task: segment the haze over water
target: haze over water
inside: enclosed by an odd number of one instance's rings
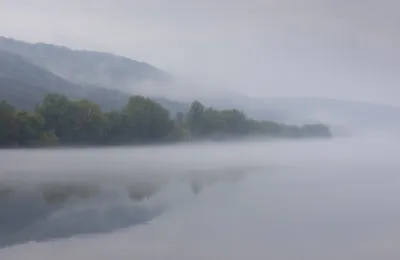
[[[42,205],[39,198],[20,197],[15,204],[8,205],[9,214],[0,213],[0,218],[11,223],[18,221],[11,214],[13,207],[25,209],[22,215],[31,225],[17,231],[19,236],[0,237],[3,244],[0,254],[0,259],[36,260],[47,259],[83,259],[87,260],[116,259],[279,259],[398,259],[400,255],[398,244],[400,237],[400,200],[400,162],[398,158],[400,141],[394,138],[366,138],[360,139],[350,138],[308,141],[263,141],[127,148],[37,150],[4,150],[0,152],[1,182],[14,183],[22,190],[28,184],[46,182],[64,182],[68,181],[94,183],[102,186],[103,192],[93,197],[69,202],[62,207],[42,212],[32,212],[27,205],[36,203]],[[157,183],[162,179],[168,181],[158,193],[143,201],[131,201],[121,188],[139,179]],[[201,180],[214,180],[197,192],[192,192],[188,180],[194,179]],[[24,232],[29,232],[37,242],[25,243]]]

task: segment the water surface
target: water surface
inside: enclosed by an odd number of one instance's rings
[[[4,200],[0,214],[0,229],[9,236],[0,235],[3,245],[0,251],[0,259],[151,259],[307,259],[400,259],[400,224],[400,178],[399,141],[387,138],[365,138],[283,142],[259,141],[222,144],[204,144],[138,148],[31,150],[5,150],[0,152],[1,181],[14,188],[13,199]],[[84,183],[98,188],[87,196],[74,195],[61,203],[50,204],[42,199],[38,189],[44,183]],[[128,187],[136,183],[157,185],[156,191],[143,198],[133,200]],[[194,182],[201,188],[193,189]]]

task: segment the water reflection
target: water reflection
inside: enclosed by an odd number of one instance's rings
[[[194,197],[190,185],[174,186],[156,197],[152,205],[165,205],[168,209],[143,225],[131,226],[103,234],[9,247],[0,250],[0,259],[52,259],[63,251],[62,259],[186,259],[278,259],[357,259],[399,259],[400,225],[397,224],[400,217],[400,170],[400,162],[397,158],[398,142],[393,140],[337,140],[328,142],[278,143],[254,143],[225,146],[209,146],[195,147],[191,150],[168,149],[155,151],[165,159],[164,169],[196,169],[199,164],[194,162],[201,161],[203,169],[214,169],[214,174],[232,166],[246,168],[246,174],[233,182],[213,182]],[[179,162],[173,159],[171,166],[166,161],[182,151],[186,152]],[[119,213],[109,218],[120,223]],[[65,215],[67,220],[72,215]]]

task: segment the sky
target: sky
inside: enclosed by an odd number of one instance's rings
[[[221,87],[256,97],[289,96],[315,96],[370,101],[400,105],[400,76],[397,72],[400,64],[398,49],[400,38],[398,31],[400,19],[397,13],[400,3],[394,0],[253,0],[167,0],[71,0],[67,1],[45,0],[0,0],[0,35],[32,42],[43,42],[65,45],[72,48],[112,52],[155,65],[177,76],[197,83]]]

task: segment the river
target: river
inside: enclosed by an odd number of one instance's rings
[[[110,148],[19,150],[0,150],[0,180],[3,190],[0,194],[0,259],[36,260],[49,259],[65,260],[76,259],[94,260],[117,259],[172,259],[176,260],[207,259],[232,260],[239,259],[313,260],[348,259],[400,259],[400,224],[400,141],[394,138],[368,137],[306,141],[256,141],[229,143],[207,143],[188,145]],[[66,192],[73,194],[51,202],[42,196],[46,186],[84,184],[84,193],[72,188]],[[150,192],[144,191],[137,187],[149,187]],[[137,191],[133,197],[131,190]]]

